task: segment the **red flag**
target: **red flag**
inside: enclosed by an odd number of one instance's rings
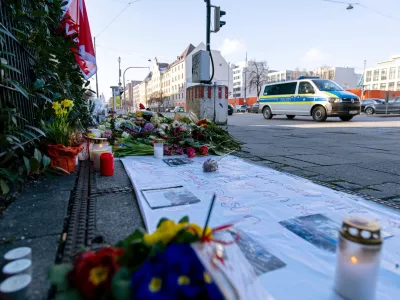
[[[81,70],[83,75],[86,80],[93,76],[97,71],[97,67],[94,47],[93,45],[89,22],[87,14],[86,7],[84,0],[68,0],[68,3],[63,7],[64,13],[62,24],[62,28],[64,29],[67,36],[75,37],[74,38],[75,45],[79,48],[75,54],[75,58]]]

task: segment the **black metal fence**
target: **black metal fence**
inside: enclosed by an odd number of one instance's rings
[[[33,85],[35,79],[34,68],[36,62],[34,53],[21,43],[4,32],[10,32],[13,36],[17,36],[16,25],[5,5],[7,0],[0,0],[0,62],[4,67],[0,70],[1,74],[0,83],[0,109],[6,109],[12,106],[16,107],[21,118],[17,118],[18,126],[23,126],[27,125],[36,126],[35,118],[38,101],[35,97],[29,95],[25,96],[26,94],[24,90],[20,90],[19,85],[28,91]],[[0,149],[0,154],[4,153],[5,149]],[[32,131],[32,134],[38,135],[37,132]],[[23,143],[29,142],[29,140],[23,140]],[[14,67],[18,71],[13,70]],[[6,68],[10,66],[13,68]]]

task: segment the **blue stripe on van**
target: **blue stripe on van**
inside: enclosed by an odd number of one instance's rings
[[[327,101],[327,98],[323,97],[318,98],[312,97],[299,97],[301,98],[293,97],[287,97],[285,98],[260,98],[259,101],[261,103],[269,103],[288,102],[298,103],[307,102],[320,102]]]

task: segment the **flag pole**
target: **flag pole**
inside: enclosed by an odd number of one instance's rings
[[[99,98],[98,83],[98,69],[96,72],[96,90],[97,98]],[[96,44],[96,37],[94,37],[94,51],[97,58],[97,53],[96,49],[97,51]]]

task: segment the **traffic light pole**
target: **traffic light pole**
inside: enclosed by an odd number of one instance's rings
[[[211,28],[211,0],[203,0],[206,2],[207,6],[207,10],[206,33],[206,50],[209,51],[210,51],[210,46]]]

